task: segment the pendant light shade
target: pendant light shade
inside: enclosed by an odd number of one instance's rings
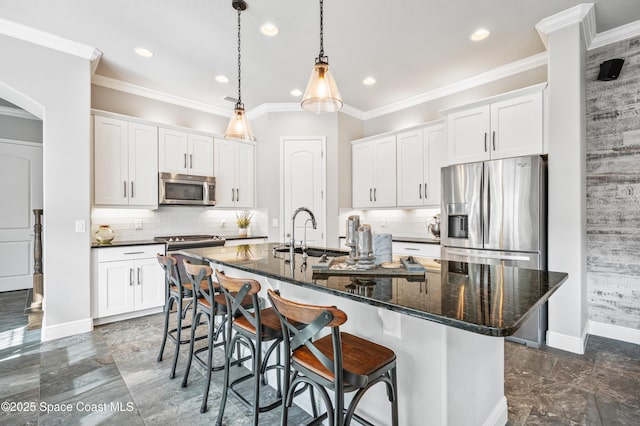
[[[343,104],[340,93],[333,77],[329,69],[328,57],[324,55],[323,40],[323,0],[320,0],[320,53],[316,59],[314,68],[312,72],[301,103],[302,108],[307,111],[319,113],[328,112],[335,112],[342,108]]]
[[[330,72],[328,63],[317,61],[312,72],[306,89],[303,98],[301,105],[304,110],[317,113],[338,111],[343,105],[340,93],[333,77]]]
[[[233,115],[230,120],[225,133],[225,138],[230,138],[255,141],[256,140],[248,121],[246,117],[244,106],[236,104]]]
[[[256,140],[245,114],[244,105],[241,98],[241,11],[246,10],[247,6],[246,2],[243,0],[232,0],[232,7],[237,11],[238,33],[238,99],[235,105],[234,112],[227,127],[225,134],[225,138],[229,138],[256,141]]]

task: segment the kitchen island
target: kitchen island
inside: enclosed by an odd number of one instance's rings
[[[264,292],[268,288],[279,289],[283,297],[305,303],[335,305],[346,312],[349,318],[343,330],[375,341],[392,349],[397,353],[400,425],[430,424],[439,425],[504,425],[507,420],[507,406],[504,394],[504,337],[513,333],[567,278],[567,274],[508,267],[440,261],[433,259],[418,259],[426,268],[423,276],[394,276],[393,272],[353,276],[328,274],[326,270],[313,270],[319,261],[318,257],[303,258],[299,253],[292,259],[275,244],[260,244],[234,247],[218,247],[185,250],[185,255],[207,261],[231,276],[253,278],[261,282]],[[389,407],[383,385],[372,388],[359,405],[358,413],[375,424],[389,424]],[[304,408],[307,398],[299,398],[295,401]]]

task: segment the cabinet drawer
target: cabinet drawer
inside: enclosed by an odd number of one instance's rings
[[[98,248],[94,249],[96,252],[98,262],[102,262],[126,260],[132,260],[146,258],[153,258],[159,253],[165,254],[165,245],[162,244],[152,245],[141,245],[103,248]]]
[[[394,255],[407,256],[425,257],[432,258],[440,258],[440,245],[432,244],[413,243],[405,242],[393,242],[392,247],[393,253]]]

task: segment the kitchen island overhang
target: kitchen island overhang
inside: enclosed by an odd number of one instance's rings
[[[410,425],[428,419],[428,424],[505,424],[507,420],[507,407],[504,395],[504,337],[513,333],[532,311],[545,302],[567,278],[567,274],[508,267],[422,260],[427,267],[423,281],[405,277],[381,276],[358,277],[314,275],[313,266],[319,258],[304,259],[297,254],[291,262],[288,255],[274,251],[278,244],[255,245],[193,249],[185,250],[185,255],[211,263],[232,276],[257,278],[265,288],[279,289],[284,297],[305,303],[336,305],[347,313],[349,319],[344,327],[345,331],[363,336],[393,349],[398,357],[400,424]],[[374,387],[361,403],[360,414],[377,424],[388,424],[388,402],[383,387]],[[297,403],[305,408],[305,398],[298,398]]]

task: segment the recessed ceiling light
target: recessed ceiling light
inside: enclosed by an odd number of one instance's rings
[[[471,34],[470,39],[473,41],[480,41],[485,39],[490,35],[490,31],[486,29],[481,28]]]
[[[228,83],[229,81],[229,80],[226,76],[222,75],[217,75],[215,78],[216,81],[220,83]]]
[[[266,23],[260,27],[260,30],[264,35],[272,37],[278,34],[279,33],[279,29],[272,23]]]
[[[290,94],[293,96],[297,97],[302,95],[302,94],[301,90],[297,89],[293,89],[295,90],[291,90]]]
[[[362,82],[363,84],[368,85],[372,85],[376,83],[376,79],[372,77],[366,77]]]
[[[136,47],[134,50],[135,53],[142,57],[149,58],[154,56],[153,52],[145,48],[141,47]]]

